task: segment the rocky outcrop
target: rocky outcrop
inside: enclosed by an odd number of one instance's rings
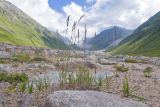
[[[57,91],[50,95],[48,97],[44,105],[44,107],[148,107],[145,104],[138,102],[130,100],[123,99],[120,97],[119,96],[106,93],[102,92],[92,91],[74,91],[64,90],[62,91]]]

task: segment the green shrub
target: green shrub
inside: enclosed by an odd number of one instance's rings
[[[18,88],[20,93],[23,95],[24,91],[25,92],[27,84],[27,82],[23,82],[19,84],[18,83]]]
[[[7,79],[7,73],[1,71],[0,74],[0,82],[8,80]]]
[[[12,85],[8,86],[5,90],[4,88],[4,91],[6,94],[11,94],[16,92],[16,86]]]
[[[153,71],[151,67],[148,67],[144,69],[143,72],[145,77],[151,77],[151,72]]]
[[[6,64],[10,62],[8,59],[0,58],[0,63],[2,64]]]
[[[125,62],[128,63],[138,63],[140,62],[134,59],[125,59]]]
[[[16,84],[22,82],[28,81],[28,76],[24,73],[17,73],[11,74],[13,73],[0,72],[0,82],[7,82],[11,84]]]
[[[21,62],[31,62],[31,59],[29,55],[24,53],[20,53],[22,54],[14,55],[13,57],[13,61],[19,62],[23,63]]]
[[[45,58],[36,56],[37,57],[32,58],[31,61],[40,61],[38,62],[43,61],[47,61]]]
[[[115,73],[115,77],[119,77],[120,76],[116,70]]]
[[[127,67],[126,67],[122,64],[123,65],[115,65],[114,68],[118,71],[122,72],[126,72],[130,69]]]
[[[16,62],[22,62],[20,63],[27,62],[28,63],[36,61],[46,61],[44,62],[48,61],[48,60],[41,56],[36,56],[32,57],[28,55],[30,54],[23,53],[19,53],[21,54],[13,55],[13,56],[12,60]]]

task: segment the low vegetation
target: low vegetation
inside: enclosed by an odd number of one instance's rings
[[[117,70],[115,71],[123,72],[127,72],[129,69],[129,67],[126,67],[126,66],[122,64],[123,65],[117,65],[119,64],[116,65],[113,67]]]
[[[23,53],[19,54],[13,56],[13,61],[18,62],[22,62],[20,63],[26,62],[30,62],[31,61],[31,57],[27,54]]]
[[[17,73],[11,74],[13,73],[0,72],[0,82],[7,82],[11,84],[18,84],[19,83],[28,81],[29,78],[28,77],[25,73]]]
[[[70,89],[94,89],[99,90],[104,82],[106,80],[102,78],[100,78],[96,79],[95,77],[91,75],[88,68],[84,66],[80,66],[79,70],[80,71],[76,73],[70,72],[61,71],[60,78],[60,84],[61,88],[66,88],[66,87]]]
[[[52,32],[48,30],[44,27],[42,26],[27,15],[21,11],[13,5],[5,1],[3,2],[1,2],[0,10],[1,8],[0,15],[0,26],[1,24],[0,30],[0,34],[1,34],[0,38],[0,42],[7,43],[14,45],[32,46],[37,47],[50,48],[54,48],[68,49],[68,47],[58,36],[55,32]],[[8,6],[10,7],[8,8],[4,8],[4,7]],[[19,17],[17,18],[12,18],[14,17]],[[5,6],[3,7],[3,4]],[[4,12],[4,13],[2,12],[3,10]]]
[[[130,95],[130,89],[128,79],[126,75],[123,81],[123,89],[122,87],[123,94],[126,98],[127,97]]]
[[[45,62],[49,62],[46,58],[39,56],[35,56],[29,61],[34,62],[39,62],[44,61]]]
[[[45,62],[51,62],[51,61],[41,55],[37,55],[37,54],[30,56],[29,54],[23,53],[18,53],[20,54],[13,55],[12,58],[0,58],[0,64],[7,64],[12,62],[27,63],[36,62],[40,62],[44,61]]]
[[[148,67],[144,69],[143,72],[145,77],[151,77],[151,72],[154,70],[150,67]]]
[[[4,58],[0,58],[0,64],[6,64],[11,62],[9,60]]]
[[[138,63],[140,62],[134,59],[125,59],[125,62],[128,63]]]

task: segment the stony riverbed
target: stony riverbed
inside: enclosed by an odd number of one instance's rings
[[[139,105],[132,107],[159,107],[160,105],[159,99],[160,99],[160,57],[150,57],[140,56],[132,57],[134,56],[121,55],[113,56],[108,53],[101,51],[93,52],[89,52],[84,56],[83,52],[79,51],[73,51],[70,53],[66,52],[68,51],[37,48],[30,47],[12,46],[13,45],[0,44],[0,71],[3,72],[14,73],[19,72],[28,74],[30,80],[37,78],[42,78],[45,76],[49,78],[51,84],[58,84],[59,82],[60,76],[59,72],[62,65],[67,66],[67,72],[74,73],[78,72],[78,67],[83,64],[88,67],[90,72],[93,77],[97,78],[101,77],[103,78],[107,76],[112,77],[108,83],[107,87],[102,87],[101,90],[94,90],[95,96],[99,97],[99,91],[106,93],[103,97],[105,97],[109,102],[105,104],[111,103],[115,107],[119,107],[119,103],[123,100],[127,104],[132,105],[133,100],[139,104]],[[65,104],[60,106],[61,107],[67,107],[64,105],[69,103],[69,106],[78,104],[81,102],[76,99],[80,99],[84,97],[84,94],[82,94],[82,97],[78,97],[74,98],[75,102],[71,102],[74,104],[70,104],[72,99],[66,97],[64,102],[62,101],[61,97],[63,97],[65,91],[61,93],[60,89],[58,87],[52,90],[46,94],[42,91],[38,97],[34,96],[32,97],[38,102],[42,102],[38,105],[42,106],[47,103],[46,101],[51,101],[48,96],[52,95],[54,99],[54,96],[60,100],[53,100],[58,102],[60,101]],[[4,93],[4,90],[11,85],[5,82],[1,82],[0,85],[0,107],[4,103],[7,105],[4,107],[16,107],[16,100],[20,100],[20,95],[14,93],[8,94]],[[122,84],[125,76],[127,74],[131,92],[133,90],[132,94],[137,97],[130,96],[127,98],[123,97],[122,88]],[[34,58],[35,56],[41,57],[40,60],[25,61],[21,61],[13,59],[16,55],[23,54],[29,54],[29,56]],[[121,72],[117,72],[115,68],[115,64],[123,65],[129,68],[128,73]],[[143,70],[148,67],[152,68],[152,73],[151,71],[150,77],[145,77],[143,71]],[[115,97],[116,95],[119,102],[116,105],[115,101],[109,101],[112,100],[107,97],[111,95]],[[71,92],[71,96],[73,93],[77,96],[81,96],[80,93],[76,94],[68,89],[67,87],[67,97]],[[98,107],[98,105],[90,103],[93,101],[88,101],[90,107]],[[70,54],[70,58],[71,59],[67,60],[62,56]],[[126,59],[133,59],[138,62],[126,62]],[[83,90],[88,95],[93,92],[88,92]],[[103,103],[101,107],[106,107]],[[80,89],[75,91],[81,91]],[[49,102],[52,105],[53,102]],[[52,107],[51,105],[47,107]]]

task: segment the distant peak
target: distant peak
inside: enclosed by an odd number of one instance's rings
[[[118,26],[114,26],[112,27],[113,29],[118,28],[123,28]]]

